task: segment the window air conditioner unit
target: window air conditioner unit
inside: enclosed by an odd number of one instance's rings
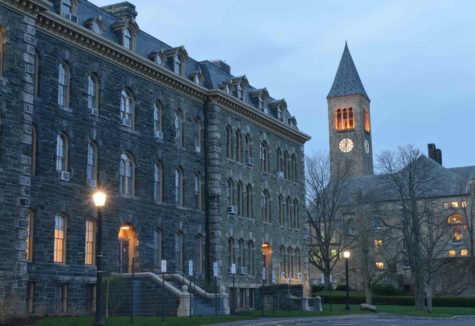
[[[254,157],[248,157],[247,160],[247,165],[252,166],[254,165]]]
[[[238,209],[237,206],[228,206],[227,209],[227,213],[230,214],[236,215],[238,213]]]
[[[159,130],[157,130],[154,132],[155,138],[159,139],[163,139],[163,131]]]
[[[98,109],[96,108],[89,108],[88,111],[89,109],[89,114],[94,116],[98,116]]]
[[[122,125],[124,126],[131,127],[131,119],[127,118],[122,118]]]
[[[67,171],[58,171],[58,176],[60,180],[66,181],[70,181],[71,173]]]
[[[69,20],[75,23],[78,23],[78,17],[72,14],[66,14],[65,17]]]
[[[88,179],[87,182],[88,186],[92,187],[96,187],[97,185],[97,184],[96,180],[90,179]]]
[[[282,171],[277,171],[277,177],[280,178],[284,178],[284,172]]]
[[[246,267],[239,267],[239,274],[242,275],[247,275],[248,273],[248,268]]]

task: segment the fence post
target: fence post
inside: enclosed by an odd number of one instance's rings
[[[131,269],[132,273],[131,282],[131,312],[130,321],[132,325],[134,322],[134,313],[135,315],[134,306],[134,286],[135,268],[135,258],[132,258],[132,264]]]

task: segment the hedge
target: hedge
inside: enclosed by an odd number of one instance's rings
[[[475,307],[475,297],[442,296],[433,296],[433,306],[446,307]],[[372,302],[376,305],[390,305],[413,306],[415,305],[414,296],[381,296],[373,295]],[[323,302],[328,304],[329,302],[345,304],[346,302],[346,295],[336,294],[333,296],[322,296]],[[350,304],[356,304],[365,303],[366,299],[365,296],[350,296]]]

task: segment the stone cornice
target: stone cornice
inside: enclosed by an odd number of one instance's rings
[[[40,12],[48,10],[51,6],[50,2],[46,0],[0,0],[0,2],[15,9],[20,10],[23,14],[27,14],[31,16],[36,16]]]
[[[281,122],[258,111],[241,101],[219,90],[209,90],[183,77],[179,76],[156,64],[148,59],[130,51],[115,43],[101,36],[50,11],[39,14],[37,21],[37,27],[44,32],[80,47],[96,55],[152,81],[160,84],[193,100],[203,103],[210,100],[215,100],[221,107],[245,117],[271,131],[302,144],[309,140],[309,136],[288,126]]]

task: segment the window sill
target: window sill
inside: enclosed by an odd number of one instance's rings
[[[136,130],[131,127],[130,127],[120,124],[120,129],[129,133],[131,133],[136,135],[140,135],[140,133]]]
[[[134,200],[138,198],[134,195],[124,194],[122,193],[118,193],[118,197],[127,199],[131,199]]]
[[[58,104],[59,109],[63,110],[64,111],[69,113],[73,113],[73,112],[72,108],[65,106],[60,105]]]

